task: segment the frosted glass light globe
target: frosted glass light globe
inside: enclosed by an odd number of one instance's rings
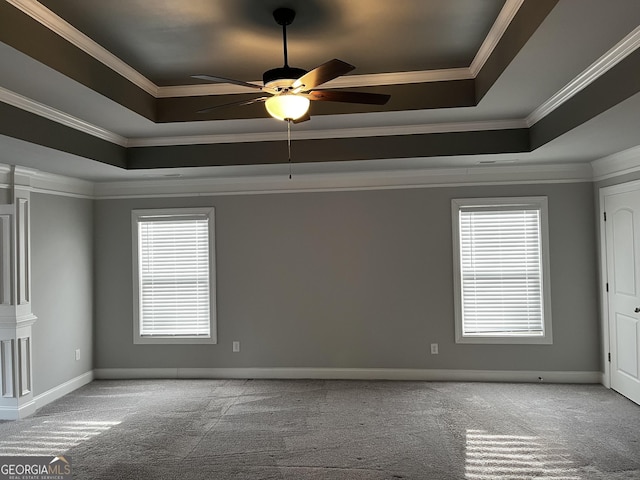
[[[266,99],[265,106],[269,114],[273,117],[280,120],[297,120],[306,114],[309,108],[310,102],[308,98],[299,95],[291,94],[279,94]]]

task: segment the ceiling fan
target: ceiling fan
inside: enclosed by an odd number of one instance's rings
[[[275,10],[273,16],[277,24],[282,26],[283,36],[284,66],[264,71],[262,85],[222,77],[203,74],[193,75],[192,78],[219,83],[228,83],[242,86],[270,94],[270,96],[264,96],[245,101],[236,102],[215,106],[201,110],[197,113],[206,113],[221,107],[238,106],[264,102],[268,112],[272,117],[297,123],[311,119],[308,112],[310,101],[323,101],[380,105],[384,105],[390,99],[390,95],[361,92],[326,90],[314,90],[319,86],[351,71],[356,67],[340,60],[333,59],[309,71],[288,65],[286,27],[293,22],[296,12],[289,8],[283,7]]]

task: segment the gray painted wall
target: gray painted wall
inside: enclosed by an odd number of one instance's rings
[[[587,371],[600,370],[599,329],[597,303],[597,256],[595,235],[593,185],[589,183],[464,187],[313,193],[111,200],[96,200],[95,217],[96,280],[96,368],[193,367],[311,367]],[[458,345],[454,343],[452,257],[450,199],[460,197],[520,196],[546,194],[549,198],[551,275],[554,345]],[[130,213],[132,209],[213,205],[216,209],[218,345],[134,345],[132,339],[132,289]],[[429,343],[440,343],[440,355],[429,355]],[[241,341],[241,353],[230,352],[233,340]]]
[[[33,346],[32,355],[34,394],[38,395],[84,373],[91,371],[93,367],[93,201],[60,196],[31,193],[31,246],[32,264],[31,268],[33,312],[38,318],[33,328]],[[78,347],[81,351],[81,360],[75,361],[75,351]]]

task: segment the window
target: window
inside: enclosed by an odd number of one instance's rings
[[[456,343],[533,343],[552,344],[549,285],[547,215],[547,197],[524,197],[519,198],[466,199],[453,199],[452,204],[454,248],[454,267]]]
[[[136,210],[132,212],[134,290],[134,343],[216,343],[215,310],[214,212],[213,208],[193,208],[187,209],[153,210]]]

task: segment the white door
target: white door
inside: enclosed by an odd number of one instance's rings
[[[609,292],[608,301],[609,339],[611,387],[640,405],[640,190],[606,195],[605,200],[606,224],[605,222],[607,277]]]

